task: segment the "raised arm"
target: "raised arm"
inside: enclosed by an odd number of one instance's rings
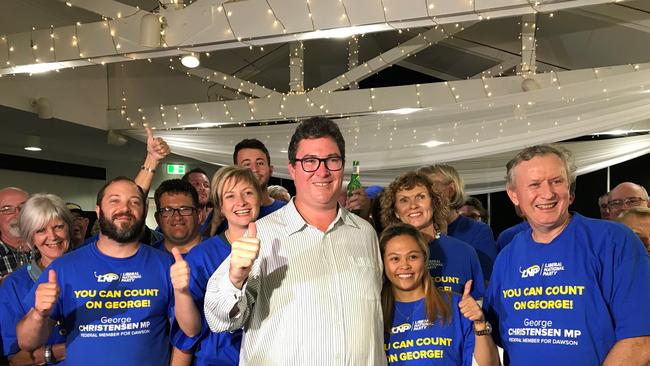
[[[201,330],[201,316],[197,309],[189,290],[189,285],[191,269],[186,261],[185,261],[177,248],[172,248],[172,253],[175,259],[175,263],[170,267],[170,275],[174,292],[174,314],[180,328],[189,337],[195,337]]]
[[[35,303],[33,307],[18,324],[16,329],[18,343],[20,348],[26,351],[31,352],[35,351],[46,343],[50,335],[54,322],[49,316],[58,300],[60,291],[59,287],[56,281],[56,274],[54,270],[50,269],[48,275],[48,281],[38,285],[35,294]]]
[[[147,136],[147,154],[144,162],[135,178],[135,183],[142,188],[146,195],[149,191],[156,170],[161,160],[170,154],[171,150],[165,141],[159,137],[154,139],[153,130],[150,128],[146,128]]]
[[[461,312],[465,317],[473,322],[473,326],[475,333],[474,357],[479,366],[495,366],[500,365],[499,355],[495,344],[489,332],[485,332],[488,325],[481,308],[476,301],[470,294],[471,290],[472,280],[469,280],[465,285],[464,292],[461,300],[458,304]],[[486,333],[482,335],[476,333]]]

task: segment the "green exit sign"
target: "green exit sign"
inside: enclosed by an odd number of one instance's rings
[[[185,164],[167,164],[167,173],[171,175],[181,175],[185,174],[185,168],[186,168]]]

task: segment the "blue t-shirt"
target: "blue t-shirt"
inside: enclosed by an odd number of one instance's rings
[[[239,365],[239,353],[242,337],[242,331],[216,333],[211,332],[203,315],[204,299],[207,283],[213,273],[231,252],[231,246],[220,236],[213,236],[193,248],[185,258],[191,270],[190,291],[197,307],[202,315],[202,326],[200,338],[197,343],[197,347],[195,351],[195,365]],[[185,349],[191,348],[194,343],[186,343]],[[177,327],[176,323],[173,328]]]
[[[500,233],[496,241],[497,245],[497,250],[500,252],[505,246],[509,244],[516,235],[520,232],[530,229],[529,223],[525,220],[517,224],[508,228]]]
[[[431,365],[468,366],[472,365],[475,338],[473,330],[472,322],[463,316],[458,307],[459,295],[453,293],[451,304],[452,317],[450,322],[443,324],[438,319],[434,324],[430,324],[426,316],[426,308],[424,299],[413,302],[395,302],[395,307],[391,334],[384,334],[384,348],[386,352],[389,365],[419,365],[426,366]],[[441,296],[446,297],[446,293]]]
[[[458,218],[448,225],[448,235],[465,242],[475,248],[482,268],[484,278],[489,279],[491,274],[494,261],[497,255],[497,248],[491,228],[486,224],[466,217],[458,214]]]
[[[643,309],[650,303],[650,258],[638,237],[628,228],[613,222],[587,218],[575,213],[568,226],[547,245],[533,241],[530,230],[521,233],[499,254],[484,302],[484,307],[512,363],[516,365],[601,365],[615,342],[626,338],[650,335],[650,314]]]
[[[475,249],[470,246],[466,243],[452,237],[442,234],[439,239],[432,240],[429,244],[430,254],[429,262],[427,266],[436,286],[443,291],[455,292],[461,294],[463,293],[465,283],[469,280],[473,280],[471,295],[476,299],[483,298],[485,291],[485,287],[483,275]]]
[[[4,281],[0,289],[0,324],[6,325],[0,328],[2,338],[3,354],[8,357],[12,356],[20,350],[18,346],[16,335],[16,325],[27,313],[32,308],[23,305],[22,300],[30,291],[35,283],[32,275],[36,276],[42,272],[34,262],[32,263],[24,266],[9,275]],[[61,329],[58,322],[53,329],[47,344],[65,343],[65,331]]]
[[[148,365],[155,366],[169,363],[169,319],[173,302],[173,292],[168,272],[173,260],[169,254],[141,243],[136,254],[126,258],[117,258],[106,256],[99,251],[94,242],[56,259],[41,275],[37,283],[48,282],[48,269],[55,270],[60,290],[60,296],[50,316],[53,320],[63,319],[67,334],[66,343],[66,363],[72,365]],[[34,287],[23,301],[24,306],[31,307],[34,303]]]

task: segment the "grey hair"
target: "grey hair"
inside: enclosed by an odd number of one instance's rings
[[[59,197],[53,194],[39,193],[31,196],[25,203],[20,212],[19,225],[20,227],[21,237],[34,251],[35,247],[32,242],[32,238],[35,232],[42,229],[51,221],[55,219],[61,219],[67,226],[68,241],[72,236],[72,229],[73,217],[63,200]]]
[[[436,164],[434,165],[422,167],[417,170],[418,173],[422,173],[431,178],[432,175],[441,174],[445,179],[445,184],[452,184],[455,192],[454,196],[449,198],[449,207],[453,209],[458,209],[463,206],[467,198],[464,189],[464,180],[453,166],[446,164]]]
[[[632,207],[629,209],[621,212],[615,220],[622,223],[626,223],[627,220],[634,217],[642,218],[645,217],[650,217],[650,208],[646,207]]]
[[[506,179],[507,186],[511,187],[515,187],[515,180],[514,171],[517,166],[524,161],[528,161],[538,156],[555,155],[561,160],[565,168],[571,194],[575,194],[576,180],[576,167],[574,162],[573,155],[569,150],[556,145],[546,144],[542,144],[525,148],[517,153],[506,165],[507,170]]]

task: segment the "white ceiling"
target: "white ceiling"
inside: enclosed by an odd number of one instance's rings
[[[250,95],[192,75],[179,63],[178,55],[81,67],[37,75],[6,75],[0,78],[0,104],[33,114],[29,99],[44,96],[50,99],[55,117],[62,120],[104,130],[111,128],[142,129],[142,120],[132,126],[117,123],[109,116],[123,108],[132,116],[137,115],[137,108],[179,105],[248,98]],[[554,12],[541,12],[537,14],[536,53],[538,72],[573,70],[650,62],[650,0],[636,0],[572,8]],[[513,65],[521,61],[521,15],[483,20],[442,41],[398,62],[399,67],[391,67],[361,82],[361,86],[376,87],[468,79],[503,64],[506,69],[504,75],[514,75]],[[289,92],[289,44],[261,39],[258,43],[262,46],[229,48],[202,54],[202,68],[236,77],[282,93]],[[76,23],[87,24],[103,21],[101,15],[58,0],[3,0],[0,6],[0,35],[9,35],[36,30],[70,26]],[[304,41],[304,85],[307,90],[318,87],[348,70],[348,39],[315,39]],[[399,31],[387,31],[363,34],[359,39],[359,63],[366,62],[426,31],[427,27],[404,28]],[[40,133],[44,135],[51,134],[51,127],[45,120],[36,120],[28,125],[19,123],[5,124],[5,132],[0,137],[2,152],[19,140],[19,136]],[[52,153],[73,162],[83,145],[77,135],[61,136],[51,141]],[[158,1],[122,0],[118,2],[103,0],[107,4],[138,6],[149,13],[161,11]],[[192,3],[189,7],[203,4],[241,6],[257,0],[231,1],[199,0]],[[20,113],[1,108],[0,118],[10,112],[12,119],[21,119]],[[505,0],[475,0],[477,5],[488,6]],[[270,1],[276,7],[286,3],[299,3],[293,0]]]

